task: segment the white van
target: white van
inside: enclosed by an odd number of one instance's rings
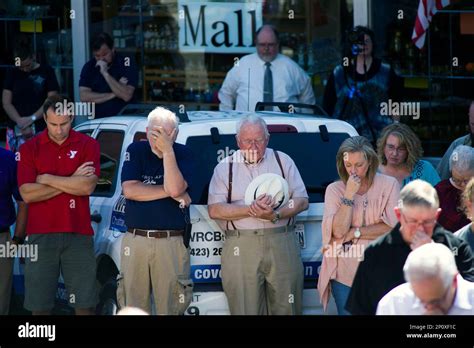
[[[256,113],[265,119],[271,135],[268,147],[276,149],[289,155],[297,165],[309,195],[309,208],[296,217],[296,230],[301,246],[301,253],[304,265],[305,282],[303,314],[323,314],[316,288],[317,279],[322,258],[321,224],[323,212],[325,187],[338,178],[335,160],[337,151],[344,138],[357,135],[356,130],[348,123],[338,120],[294,113],[277,112],[196,111],[179,114],[181,121],[177,142],[189,146],[195,155],[199,170],[196,183],[200,197],[192,202],[190,209],[192,228],[190,245],[191,263],[191,276],[194,282],[194,296],[185,314],[197,315],[229,314],[227,301],[221,285],[220,270],[220,256],[223,244],[224,234],[215,221],[209,218],[207,208],[208,187],[214,168],[220,160],[232,154],[237,148],[235,139],[236,125],[239,118],[250,113]],[[125,152],[130,142],[146,140],[145,130],[147,123],[146,116],[149,110],[131,115],[112,117],[88,121],[75,127],[77,131],[91,136],[100,143],[101,155],[101,175],[95,191],[90,200],[92,223],[95,233],[95,249],[98,265],[98,278],[101,288],[98,310],[100,314],[112,314],[116,309],[116,276],[119,272],[121,239],[126,231],[124,220],[125,200],[121,191],[120,177]],[[334,307],[330,305],[330,313],[335,313]],[[65,295],[63,286],[60,295]]]

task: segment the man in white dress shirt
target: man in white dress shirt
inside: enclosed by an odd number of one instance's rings
[[[474,315],[474,283],[464,280],[458,272],[453,253],[449,248],[442,244],[433,242],[421,246],[410,253],[404,266],[405,279],[409,282],[398,286],[392,290],[380,300],[377,310],[377,315]]]
[[[256,46],[257,52],[242,57],[228,73],[219,92],[220,110],[254,111],[256,103],[260,101],[287,102],[315,104],[315,99],[309,76],[291,59],[279,53],[279,40],[278,33],[273,26],[263,25],[256,33]]]

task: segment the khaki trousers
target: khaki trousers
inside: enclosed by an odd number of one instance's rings
[[[303,266],[300,255],[300,248],[292,226],[273,229],[240,230],[226,231],[226,238],[223,249],[221,262],[223,287],[228,301],[231,314],[236,315],[302,315],[303,271]]]
[[[0,315],[8,315],[9,311],[11,294],[12,287],[13,273],[13,266],[14,258],[0,257]],[[11,237],[9,232],[0,233],[0,245],[6,245],[7,242],[11,243]],[[5,246],[5,249],[9,246]]]
[[[151,293],[152,291],[157,314],[170,315],[179,315],[183,314],[191,302],[193,285],[190,275],[190,260],[189,251],[185,247],[181,236],[166,238],[149,238],[126,232],[123,238],[121,252],[121,271],[118,277],[117,301],[121,308],[126,306],[137,307],[151,314],[152,310],[151,303]]]

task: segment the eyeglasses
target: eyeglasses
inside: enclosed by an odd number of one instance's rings
[[[407,225],[410,227],[415,228],[419,226],[417,225],[421,225],[425,228],[429,228],[435,225],[437,221],[437,218],[433,219],[421,221],[416,221],[412,219],[408,219],[403,213],[402,215],[406,221],[406,225]]]
[[[266,139],[267,138],[258,138],[260,139],[256,139],[250,140],[251,139],[240,140],[241,143],[247,146],[253,145],[254,144],[258,146],[259,146],[265,143]]]
[[[451,176],[451,179],[454,184],[458,186],[466,186],[471,179],[472,178],[466,179],[460,179],[453,176]]]
[[[407,152],[407,151],[406,147],[395,147],[395,146],[390,144],[386,144],[386,147],[388,151],[392,152],[403,153]]]
[[[274,48],[279,44],[275,43],[257,43],[257,46],[261,48]]]

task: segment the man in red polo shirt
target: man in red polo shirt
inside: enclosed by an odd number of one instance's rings
[[[18,183],[22,197],[29,206],[29,212],[27,224],[27,243],[38,247],[38,256],[36,263],[26,258],[25,265],[25,308],[36,314],[49,314],[53,307],[60,270],[64,279],[70,305],[75,308],[76,314],[93,314],[97,300],[96,281],[96,264],[93,246],[93,231],[91,225],[89,205],[89,196],[94,190],[100,174],[100,154],[99,145],[94,139],[71,129],[74,115],[68,114],[70,100],[61,96],[54,96],[47,99],[43,109],[47,129],[21,146],[18,167]]]

